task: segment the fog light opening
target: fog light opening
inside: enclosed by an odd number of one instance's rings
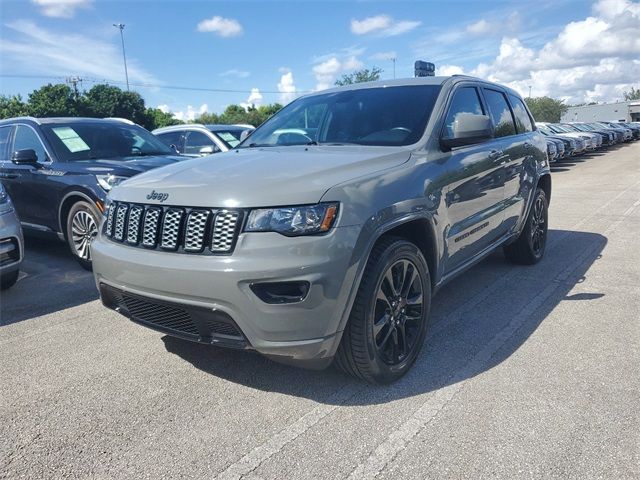
[[[303,301],[306,297],[310,288],[309,282],[303,281],[294,281],[290,282],[276,282],[251,284],[250,287],[253,292],[259,299],[268,304],[284,304],[295,303]]]

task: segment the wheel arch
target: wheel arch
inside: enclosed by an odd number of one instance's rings
[[[66,193],[61,199],[58,214],[58,221],[59,231],[63,238],[67,239],[67,217],[73,205],[79,201],[86,201],[90,204],[96,207],[99,213],[102,213],[99,204],[101,200],[85,192],[75,190]]]
[[[544,192],[546,196],[548,204],[549,202],[550,204],[552,190],[552,186],[551,177],[550,173],[545,173],[538,179],[537,187],[541,188]]]

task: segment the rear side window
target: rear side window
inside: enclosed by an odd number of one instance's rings
[[[515,117],[516,125],[518,133],[530,132],[533,131],[533,126],[531,120],[523,103],[519,98],[512,95],[509,96]]]
[[[9,159],[9,152],[8,143],[11,130],[12,126],[4,126],[0,128],[0,161],[5,161]]]
[[[480,115],[484,114],[478,93],[476,87],[464,87],[459,89],[455,92],[445,119],[445,129],[444,138],[453,138],[454,134],[453,129],[454,123],[458,115],[463,113],[470,114],[476,114]]]
[[[157,136],[165,145],[169,146],[173,146],[177,149],[179,153],[184,153],[183,131],[174,131],[165,133],[157,134]]]
[[[185,144],[185,154],[202,154],[201,150],[207,147],[211,147],[213,153],[219,152],[219,148],[215,144],[208,136],[200,132],[192,131],[187,133]]]
[[[516,131],[513,117],[505,96],[503,93],[495,90],[484,89],[485,98],[487,102],[488,108],[494,123],[496,137],[502,137],[511,135],[515,135]]]

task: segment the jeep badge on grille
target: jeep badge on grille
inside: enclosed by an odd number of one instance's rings
[[[145,197],[149,200],[157,200],[162,203],[168,199],[169,195],[168,193],[164,193],[156,192],[154,189],[150,194]]]

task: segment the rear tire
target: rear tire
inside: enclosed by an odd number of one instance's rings
[[[0,274],[0,290],[5,290],[13,286],[17,282],[19,275],[19,269],[7,274]]]
[[[66,234],[67,242],[72,253],[81,266],[87,270],[92,270],[90,243],[98,232],[99,220],[100,216],[91,204],[85,201],[77,201],[71,208],[67,217],[67,225]]]
[[[544,256],[547,241],[548,223],[548,203],[545,192],[541,188],[537,188],[534,197],[533,203],[530,211],[527,217],[525,225],[520,235],[515,242],[508,245],[503,248],[506,258],[511,262],[524,265],[533,265],[539,262]]]
[[[423,255],[416,245],[399,237],[388,237],[380,239],[372,251],[367,263],[348,322],[335,358],[335,364],[345,372],[371,383],[384,384],[396,381],[411,368],[421,349],[425,337],[431,299],[431,283],[428,267]]]

